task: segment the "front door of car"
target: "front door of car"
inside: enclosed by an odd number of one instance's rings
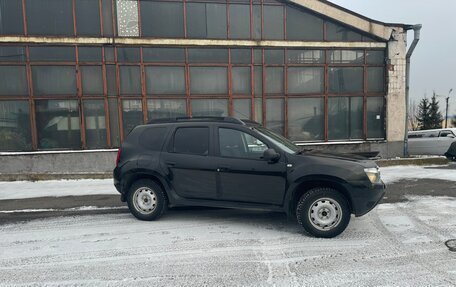
[[[185,198],[202,199],[212,199],[216,198],[216,178],[217,158],[213,156],[210,149],[211,143],[210,136],[211,132],[209,127],[179,127],[175,131],[167,152],[162,154],[161,162],[166,166],[168,179],[176,193],[180,196]]]
[[[217,174],[219,182],[218,195],[222,200],[244,202],[272,204],[282,204],[286,186],[286,164],[282,158],[277,163],[271,163],[263,159],[262,160],[263,152],[270,147],[250,134],[240,130],[220,127],[217,134],[218,142],[218,159]]]

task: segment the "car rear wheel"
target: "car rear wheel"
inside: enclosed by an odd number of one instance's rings
[[[347,201],[343,195],[333,188],[322,187],[318,187],[310,190],[301,196],[296,209],[296,216],[299,223],[304,229],[309,234],[317,237],[330,238],[334,237],[342,233],[346,228],[350,220],[351,215]]]
[[[131,213],[137,218],[141,220],[151,221],[159,218],[165,211],[167,207],[167,200],[164,192],[162,188],[152,180],[142,179],[143,180],[136,181],[130,188],[127,198],[127,202]]]

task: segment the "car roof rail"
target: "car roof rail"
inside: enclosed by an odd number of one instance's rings
[[[252,126],[261,126],[261,124],[255,121],[248,119],[241,119],[241,121],[247,125]]]
[[[149,124],[171,123],[176,122],[182,122],[201,121],[205,121],[224,122],[228,122],[243,125],[247,124],[244,121],[237,118],[231,117],[227,117],[205,116],[197,116],[195,117],[181,117],[167,118],[150,120],[148,123]]]

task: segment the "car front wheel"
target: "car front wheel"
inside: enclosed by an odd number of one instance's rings
[[[309,234],[317,237],[330,238],[334,237],[342,233],[346,228],[350,220],[351,214],[347,201],[343,195],[333,188],[322,187],[318,187],[310,190],[302,195],[297,204],[296,212],[296,216],[299,223],[304,229]]]
[[[130,212],[137,218],[141,220],[151,221],[159,218],[163,214],[167,207],[167,201],[166,196],[162,188],[152,180],[145,179],[141,179],[132,184],[127,197],[127,201]]]

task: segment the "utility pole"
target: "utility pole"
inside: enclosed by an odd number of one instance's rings
[[[451,93],[453,89],[452,88],[449,90],[448,97],[446,99],[446,107],[445,122],[445,128],[447,128],[448,116],[448,111],[449,101],[450,93]]]

